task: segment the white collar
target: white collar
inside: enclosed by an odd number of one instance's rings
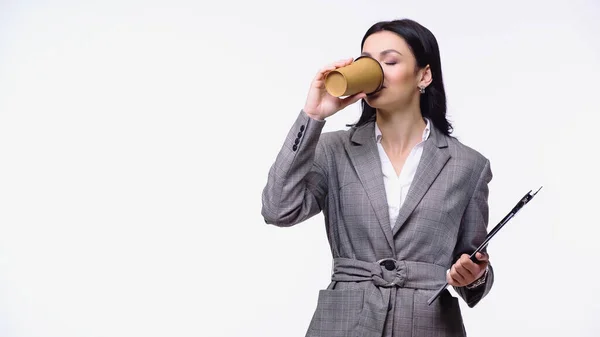
[[[429,138],[431,125],[430,121],[428,118],[424,118],[426,125],[425,129],[423,131],[422,137],[422,141],[426,141]],[[378,127],[377,123],[375,121],[375,130],[376,142],[379,143],[381,142],[382,136],[381,130]]]

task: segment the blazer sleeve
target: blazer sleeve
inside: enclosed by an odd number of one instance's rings
[[[287,135],[286,139],[269,171],[266,185],[263,190],[262,197],[262,209],[261,213],[266,223],[282,227],[293,226],[319,213],[323,208],[325,197],[327,193],[327,161],[323,143],[319,141],[325,122],[313,119],[301,110],[295,122]]]
[[[489,213],[488,200],[489,190],[488,185],[492,178],[492,174],[489,160],[486,159],[484,167],[480,174],[479,178],[472,196],[467,206],[461,222],[461,226],[456,247],[454,253],[455,261],[463,254],[470,254],[485,240],[489,218]],[[456,291],[471,308],[475,306],[479,301],[489,293],[493,284],[494,276],[492,267],[490,262],[485,278],[485,282],[477,287],[470,289],[466,286],[460,287],[453,287]]]

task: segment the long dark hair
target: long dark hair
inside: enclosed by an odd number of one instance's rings
[[[437,129],[446,135],[450,135],[453,129],[451,124],[446,117],[446,98],[442,75],[441,62],[438,44],[436,39],[430,30],[415,21],[408,19],[400,19],[402,20],[382,21],[377,23],[370,27],[363,38],[361,45],[361,51],[366,39],[373,34],[382,31],[389,31],[395,33],[404,39],[410,48],[416,60],[417,70],[429,65],[432,75],[432,81],[429,86],[425,89],[425,93],[421,95],[420,104],[421,113],[423,117],[429,118]],[[354,126],[358,127],[367,123],[375,120],[376,114],[376,109],[368,105],[364,98],[361,102],[362,106],[362,113],[360,119]]]

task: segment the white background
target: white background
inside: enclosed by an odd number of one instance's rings
[[[600,4],[596,1],[432,1],[237,1],[209,2],[169,0],[39,1],[0,1],[0,337],[242,336],[247,337],[303,336],[315,308],[318,290],[328,285],[331,262],[321,214],[287,230],[266,225],[260,215],[262,190],[270,167],[305,99],[309,83],[319,68],[338,59],[359,56],[362,36],[375,21],[409,17],[430,28],[439,40],[451,121],[460,140],[490,158],[494,175],[490,188],[490,229],[528,191],[544,184],[544,190],[507,225],[488,248],[497,274],[493,291],[473,310],[461,303],[469,336],[600,336],[600,288],[598,284],[598,190],[598,150],[600,50]],[[329,118],[325,131],[340,129],[359,118],[356,104]]]

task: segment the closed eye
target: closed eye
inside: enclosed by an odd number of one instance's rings
[[[386,65],[394,65],[397,63],[395,62],[385,62]]]

